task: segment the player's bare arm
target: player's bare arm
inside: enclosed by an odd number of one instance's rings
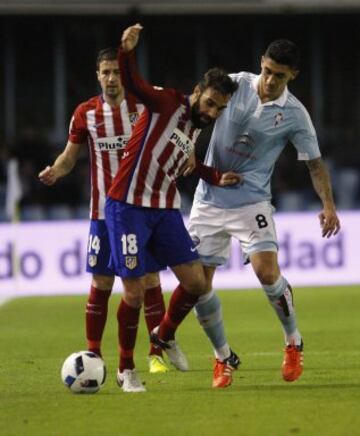
[[[43,170],[39,174],[39,180],[43,183],[49,186],[55,184],[58,179],[63,177],[70,173],[77,161],[83,144],[75,144],[69,141],[66,146],[65,150],[59,155],[52,166],[48,166]]]
[[[239,174],[232,171],[227,172],[223,173],[219,182],[219,186],[223,187],[228,186],[230,186],[243,183],[243,177]]]
[[[322,236],[327,238],[338,233],[340,229],[340,222],[337,216],[332,191],[330,177],[325,164],[321,158],[317,158],[309,161],[307,163],[310,173],[313,185],[316,192],[320,198],[323,204],[323,210],[319,215],[320,223],[322,230]]]
[[[129,27],[123,32],[121,41],[123,52],[128,52],[132,50],[136,47],[137,44],[139,39],[139,35],[140,31],[144,28],[138,23],[134,25]]]

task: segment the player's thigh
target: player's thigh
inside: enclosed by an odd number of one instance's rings
[[[137,207],[124,203],[112,200],[108,198],[105,207],[106,220],[109,236],[111,252],[111,266],[114,270],[116,274],[122,278],[136,278],[144,276],[147,272],[146,267],[146,261],[147,253],[146,246],[151,234],[151,230],[146,223],[146,215],[148,211],[146,209]]]
[[[226,219],[226,227],[229,234],[240,242],[245,262],[249,261],[251,255],[258,252],[268,251],[277,253],[278,248],[276,232],[273,217],[273,208],[269,202],[262,202],[255,204],[246,206],[236,209],[228,209]]]
[[[110,254],[110,245],[108,231],[106,225],[105,220],[91,220],[90,224],[87,249],[86,264],[86,271],[92,274],[94,276],[99,276],[97,282],[101,281],[102,282],[97,284],[102,287],[112,285],[111,280],[113,280],[114,272],[109,266]]]
[[[195,261],[187,263],[178,265],[171,267],[172,270],[176,276],[179,281],[181,286],[191,294],[200,295],[206,293],[206,285],[204,273],[202,265],[199,261]]]
[[[188,232],[185,227],[181,214],[178,210],[170,210],[166,209],[157,213],[156,223],[150,240],[149,240],[147,248],[150,251],[159,266],[166,265],[171,267],[191,262],[199,259],[198,253]]]
[[[188,230],[193,241],[198,251],[201,261],[204,265],[215,266],[224,265],[227,261],[230,255],[231,242],[231,238],[224,225],[224,221],[226,214],[226,210],[215,207],[205,203],[195,202],[192,208],[189,221]]]

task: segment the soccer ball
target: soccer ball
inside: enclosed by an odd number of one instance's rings
[[[66,358],[62,366],[61,373],[61,377],[64,384],[74,393],[96,393],[104,383],[106,378],[106,369],[104,361],[95,353],[87,351],[81,351],[72,354]]]

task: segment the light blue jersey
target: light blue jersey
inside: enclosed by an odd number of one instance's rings
[[[316,133],[307,110],[286,88],[281,96],[276,100],[262,104],[257,93],[257,89],[260,76],[250,73],[243,72],[230,75],[240,86],[231,99],[227,107],[215,124],[205,161],[206,164],[215,167],[223,172],[232,170],[244,176],[244,184],[225,188],[211,185],[200,179],[195,196],[195,201],[199,201],[223,208],[235,208],[271,199],[270,179],[274,168],[275,163],[285,146],[290,142],[297,148],[299,160],[310,160],[320,157],[320,153]]]

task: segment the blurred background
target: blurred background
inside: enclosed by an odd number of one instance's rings
[[[1,63],[0,72],[0,221],[8,221],[5,210],[8,163],[13,156],[18,160],[21,185],[20,219],[24,221],[88,218],[89,178],[87,149],[72,173],[51,189],[39,183],[37,174],[61,152],[66,143],[70,119],[76,105],[100,92],[95,75],[96,52],[105,47],[117,46],[123,29],[128,25],[140,21],[145,29],[137,58],[143,75],[154,85],[176,87],[189,94],[196,82],[209,67],[220,66],[231,72],[245,71],[260,72],[260,58],[269,42],[276,38],[293,39],[301,47],[302,57],[300,76],[291,84],[290,89],[309,111],[317,131],[322,152],[331,172],[337,207],[343,210],[360,209],[360,83],[358,77],[360,69],[360,0],[354,0],[217,0],[198,1],[144,0],[133,1],[119,0],[47,0],[0,0]],[[289,145],[278,162],[273,177],[274,205],[281,211],[314,210],[321,207],[312,189],[306,166],[297,160],[295,149]],[[183,212],[188,214],[197,180],[195,176],[179,180],[183,201]],[[206,129],[200,137],[199,156],[203,158],[211,131]]]

